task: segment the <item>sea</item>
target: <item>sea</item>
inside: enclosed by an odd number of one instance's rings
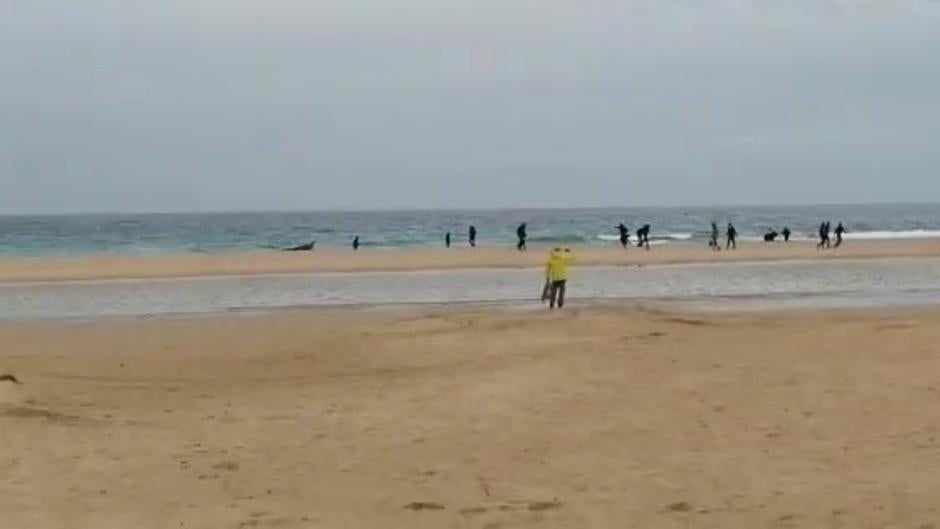
[[[365,252],[441,247],[445,233],[452,232],[454,244],[464,244],[467,226],[477,226],[480,246],[514,245],[516,225],[527,222],[531,242],[556,245],[616,245],[616,225],[623,221],[631,229],[650,223],[653,245],[706,244],[711,222],[735,224],[743,239],[760,240],[767,230],[789,227],[797,239],[814,239],[820,221],[844,222],[850,239],[940,238],[940,204],[808,206],[459,211],[320,212],[27,216],[0,216],[0,256],[62,256],[245,251],[282,248],[317,240],[317,248],[347,248],[354,236],[360,237]],[[541,310],[542,271],[536,269],[470,270],[404,272],[324,273],[169,279],[70,281],[0,284],[0,320],[139,318],[225,313],[246,314],[273,309],[347,307],[374,310],[416,305],[493,304],[525,310]],[[940,259],[895,260],[698,264],[615,267],[573,267],[569,291],[571,307],[605,303],[675,303],[701,310],[752,310],[825,309],[931,305],[940,304]]]
[[[516,227],[523,222],[528,223],[529,243],[559,245],[616,245],[616,226],[623,221],[631,231],[647,223],[651,226],[651,241],[653,245],[705,243],[712,222],[717,222],[723,234],[726,223],[733,222],[743,240],[760,240],[767,231],[789,227],[796,239],[814,239],[821,221],[844,222],[850,239],[875,239],[940,237],[940,204],[864,205],[619,208],[588,209],[442,210],[353,212],[280,212],[62,215],[0,216],[0,255],[17,256],[178,253],[247,251],[284,248],[316,241],[318,248],[348,248],[353,238],[359,236],[363,248],[387,250],[442,247],[445,234],[450,232],[455,245],[465,245],[469,225],[477,226],[480,246],[504,246],[514,244]]]

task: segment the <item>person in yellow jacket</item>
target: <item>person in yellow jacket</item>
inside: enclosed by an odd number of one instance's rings
[[[569,248],[564,249],[556,248],[550,254],[545,266],[545,291],[543,291],[543,300],[547,297],[550,303],[550,309],[554,309],[557,303],[558,308],[562,308],[564,305],[569,265],[573,262],[574,258],[573,254]]]

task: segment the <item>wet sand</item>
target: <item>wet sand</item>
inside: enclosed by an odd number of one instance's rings
[[[485,309],[288,312],[252,316],[0,325],[0,372],[16,373],[25,385],[0,382],[0,526],[22,529],[94,528],[347,527],[403,528],[700,527],[937,527],[940,462],[940,311],[711,315],[646,308],[593,307],[558,313]]]
[[[528,252],[519,252],[512,248],[476,248],[393,250],[363,250],[358,252],[328,249],[311,252],[273,252],[133,256],[10,258],[0,259],[0,282],[193,277],[325,272],[404,271],[447,269],[537,267],[542,265],[549,247],[532,246]],[[806,242],[778,243],[741,243],[737,251],[713,252],[703,245],[683,244],[655,247],[649,251],[630,248],[587,246],[573,248],[580,266],[602,265],[615,266],[628,265],[833,259],[854,259],[928,257],[940,257],[940,241],[931,239],[912,239],[885,241],[850,241],[840,249],[817,252],[815,244]]]

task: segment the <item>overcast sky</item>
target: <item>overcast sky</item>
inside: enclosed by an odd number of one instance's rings
[[[199,0],[0,0],[0,213],[111,211],[528,207],[940,201],[940,0]]]

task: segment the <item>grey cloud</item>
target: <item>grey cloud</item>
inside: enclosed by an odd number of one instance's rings
[[[932,145],[939,118],[940,3],[928,1],[708,1],[508,0],[504,2],[379,0],[253,2],[212,0],[134,4],[112,1],[77,2],[40,0],[0,5],[0,212],[103,210],[113,211],[230,209],[707,204],[711,203],[923,200],[940,193],[940,156]]]

